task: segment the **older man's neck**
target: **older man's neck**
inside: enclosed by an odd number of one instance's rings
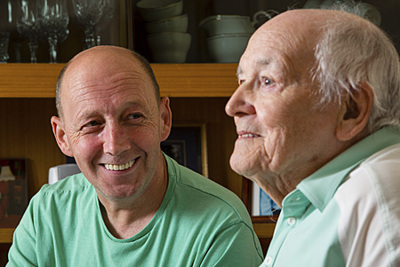
[[[272,179],[263,179],[255,180],[258,185],[259,185],[261,189],[265,191],[278,206],[282,207],[282,203],[284,198],[291,192],[292,192],[301,181],[301,179],[295,180],[288,179],[284,179],[281,177],[276,176]]]

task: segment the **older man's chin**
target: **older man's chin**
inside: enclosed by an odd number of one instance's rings
[[[251,178],[249,177],[251,176],[253,171],[254,171],[251,166],[252,166],[251,162],[249,162],[249,157],[243,157],[234,151],[231,156],[230,159],[230,165],[233,171],[240,175],[241,175],[247,178]]]

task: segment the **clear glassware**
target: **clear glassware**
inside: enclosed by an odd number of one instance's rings
[[[65,41],[68,36],[69,32],[68,28],[69,20],[68,10],[66,0],[37,0],[38,2],[37,8],[38,12],[38,19],[41,31],[42,37],[44,39],[49,43],[50,63],[57,63],[57,45]]]
[[[7,61],[9,58],[8,51],[9,39],[10,33],[8,32],[1,31],[0,34],[0,63],[7,63]]]
[[[7,8],[6,6],[7,12],[7,26],[9,27],[10,31],[10,46],[13,46],[14,50],[15,60],[15,62],[20,63],[21,61],[21,50],[23,38],[21,34],[19,32],[18,34],[17,25],[17,20],[19,19],[21,11],[20,8],[20,1],[22,0],[7,0]]]
[[[37,18],[37,14],[36,1],[34,0],[21,0],[19,3],[18,10],[17,15],[18,13],[18,18],[16,23],[17,25],[17,30],[22,37],[28,38],[29,42],[30,58],[31,63],[37,63],[37,57],[36,55],[38,47],[38,38],[40,30]]]
[[[115,8],[115,0],[104,0],[105,4],[103,11],[102,17],[96,27],[96,32],[97,36],[96,45],[100,45],[102,41],[101,32],[103,30],[103,26],[105,28],[108,26],[110,26],[110,21],[114,18]]]
[[[96,26],[102,17],[106,5],[108,0],[72,0],[73,8],[75,14],[77,18],[79,24],[80,24],[84,27],[85,39],[85,48],[89,48],[97,45],[98,39],[97,31],[96,30]]]

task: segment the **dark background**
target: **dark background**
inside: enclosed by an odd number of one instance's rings
[[[188,14],[189,18],[189,27],[188,31],[192,36],[192,43],[188,53],[187,62],[192,63],[198,63],[211,62],[206,45],[206,33],[198,26],[201,20],[209,16],[218,14],[225,15],[229,14],[242,15],[252,17],[258,10],[273,10],[278,12],[282,12],[288,9],[302,8],[308,0],[193,0],[184,0],[184,13]],[[113,21],[102,21],[102,28],[103,44],[114,44],[132,48],[144,55],[151,61],[151,55],[146,40],[145,24],[136,8],[134,0],[116,0],[117,4],[115,16]],[[361,2],[373,4],[380,12],[382,18],[381,27],[393,40],[398,51],[400,51],[400,0],[365,0]],[[82,27],[78,25],[72,11],[70,12],[69,35],[68,39],[59,45],[59,62],[67,62],[70,58],[83,49],[83,34]],[[16,62],[15,53],[15,45],[19,43],[21,46],[22,55],[21,62],[29,62],[29,54],[27,41],[21,38],[17,32],[14,25],[7,23],[6,5],[7,1],[18,1],[16,0],[0,0],[0,31],[6,30],[11,32],[11,38],[9,50],[10,58],[8,62]],[[49,60],[48,51],[48,46],[46,42],[40,41],[39,46],[38,61],[45,63]],[[128,36],[131,36],[133,44],[129,45]],[[132,18],[128,22],[124,19],[128,17]],[[72,0],[67,0],[69,5]],[[126,7],[132,7],[126,11]]]

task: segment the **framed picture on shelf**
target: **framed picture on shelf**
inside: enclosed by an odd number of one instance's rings
[[[258,220],[275,222],[280,214],[281,208],[254,182],[244,177],[243,176],[242,192],[242,199],[249,212],[252,217],[253,221]]]
[[[173,158],[179,163],[207,177],[208,177],[207,152],[206,135],[206,128],[205,124],[184,124],[182,125],[174,125],[168,138],[168,139],[161,143],[161,148],[163,152]]]
[[[28,198],[26,170],[26,159],[22,158],[0,158],[0,228],[13,228],[17,226],[28,204]]]

